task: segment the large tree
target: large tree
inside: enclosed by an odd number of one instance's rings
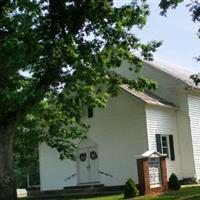
[[[123,59],[136,66],[133,71],[138,71],[143,62],[132,52],[137,51],[145,59],[152,59],[152,53],[161,44],[157,42],[151,42],[143,45],[138,38],[131,31],[131,27],[141,28],[145,25],[149,10],[145,0],[135,0],[121,7],[114,7],[112,0],[16,0],[0,0],[0,200],[17,200],[13,167],[13,144],[16,137],[23,133],[33,142],[47,142],[51,147],[55,147],[61,154],[61,159],[65,156],[72,157],[72,151],[74,150],[73,139],[84,137],[88,127],[81,122],[81,106],[79,102],[83,105],[93,107],[97,106],[101,107],[105,106],[108,97],[116,94],[121,84],[125,83],[137,89],[152,88],[155,84],[143,78],[136,80],[129,80],[115,73],[114,68],[119,67]]]

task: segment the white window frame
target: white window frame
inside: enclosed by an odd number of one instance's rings
[[[162,134],[161,133],[160,138],[161,142],[160,140],[161,146],[161,150],[162,154],[166,154],[163,152],[163,148],[167,148],[168,153],[166,158],[170,159],[170,152],[169,139],[169,135]],[[163,146],[162,139],[164,136],[166,138],[167,146],[165,147]]]

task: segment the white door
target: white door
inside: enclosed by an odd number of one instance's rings
[[[97,183],[99,182],[98,163],[98,156],[97,147],[86,147],[88,148],[83,148],[79,149],[77,154],[78,174],[78,180],[79,184],[86,184]]]
[[[88,183],[89,181],[89,166],[88,162],[89,164],[88,152],[88,148],[83,148],[78,150],[77,158],[78,164],[78,181],[80,184],[83,183]]]
[[[89,157],[90,171],[89,169],[90,173],[90,182],[96,183],[94,182],[99,182],[99,171],[98,173],[99,168],[98,157],[97,148],[95,147],[90,147],[88,150]]]

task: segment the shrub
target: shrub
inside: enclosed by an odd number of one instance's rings
[[[172,173],[169,179],[169,188],[173,190],[179,190],[181,187],[180,183],[177,177],[174,173]]]
[[[124,193],[124,198],[129,198],[134,197],[138,194],[138,190],[134,181],[130,178],[129,178],[125,184]]]

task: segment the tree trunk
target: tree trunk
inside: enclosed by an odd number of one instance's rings
[[[13,164],[13,142],[16,125],[15,122],[11,122],[10,124],[4,125],[0,124],[0,200],[15,200],[17,199],[16,188],[14,171]]]

